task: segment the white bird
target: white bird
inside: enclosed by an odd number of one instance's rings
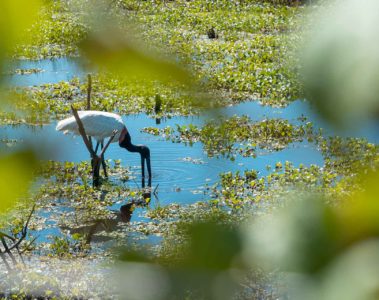
[[[104,139],[112,136],[114,129],[118,130],[112,142],[119,141],[119,146],[126,149],[130,152],[138,152],[141,156],[141,162],[142,176],[144,179],[144,166],[146,161],[149,178],[149,182],[151,178],[150,151],[149,148],[143,145],[132,145],[130,135],[121,117],[117,114],[99,111],[78,111],[79,118],[82,122],[86,134],[93,137],[97,142],[95,152],[97,152],[100,143],[103,149],[104,143]],[[59,121],[56,127],[56,131],[62,131],[66,134],[71,132],[76,135],[80,135],[78,125],[74,116]],[[105,172],[105,164],[103,160],[103,166]]]
[[[102,141],[106,138],[110,137],[115,129],[119,131],[115,136],[112,142],[116,142],[119,138],[122,130],[125,126],[122,120],[121,116],[113,113],[98,111],[78,111],[78,115],[82,122],[87,135],[91,136],[95,139],[100,143]],[[56,131],[63,131],[64,134],[70,133],[70,132],[76,135],[80,135],[77,123],[74,116],[59,121],[56,127]]]

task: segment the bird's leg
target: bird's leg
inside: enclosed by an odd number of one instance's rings
[[[151,164],[150,157],[149,155],[146,159],[147,168],[148,172],[148,177],[150,184],[149,184],[151,187],[151,176],[152,178],[151,173]]]
[[[148,179],[148,187],[151,188],[152,183],[151,176],[149,176]]]
[[[106,165],[104,157],[104,155],[102,155],[101,160],[102,165],[104,173],[104,176],[107,178],[108,177],[106,169]],[[104,140],[102,140],[101,143],[101,150],[103,150],[104,146]]]
[[[145,162],[145,158],[142,154],[141,156],[141,165],[142,177],[144,180],[145,176],[145,170],[144,166]]]
[[[146,189],[145,185],[144,168],[145,157],[143,156],[141,156],[142,177],[142,195],[144,199],[144,205],[146,205],[150,202],[151,198],[151,179],[149,176],[148,182],[148,186]]]
[[[97,154],[98,149],[100,144],[98,141],[95,148],[95,153]]]
[[[97,142],[94,152],[97,156],[97,152],[99,147],[99,142]],[[93,169],[94,167],[94,161],[95,160],[91,159],[91,165]]]
[[[98,187],[100,184],[100,174],[99,176],[100,170],[100,164],[101,162],[99,157],[97,156],[96,156],[92,158],[93,164],[93,185],[94,187]]]

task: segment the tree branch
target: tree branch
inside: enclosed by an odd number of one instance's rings
[[[78,125],[79,132],[82,137],[85,144],[92,158],[95,159],[96,157],[96,155],[93,149],[91,144],[88,139],[82,122],[81,122],[80,118],[76,109],[71,105],[71,109]]]
[[[16,265],[17,261],[15,257],[12,252],[13,249],[16,249],[20,257],[22,262],[24,263],[24,261],[20,251],[19,246],[24,239],[26,238],[27,234],[28,227],[32,216],[35,210],[35,204],[34,204],[30,213],[28,216],[24,226],[21,231],[21,236],[17,239],[9,235],[2,232],[0,232],[0,240],[4,248],[3,252],[0,248],[0,257],[4,263],[8,271],[11,271],[12,269],[9,263],[6,258],[6,254],[9,256],[13,264]],[[12,246],[8,246],[6,239],[6,238],[12,241],[13,242]]]
[[[99,156],[101,158],[102,158],[105,152],[114,138],[118,131],[119,130],[114,129],[116,130],[113,130],[112,134],[107,143],[102,150]]]

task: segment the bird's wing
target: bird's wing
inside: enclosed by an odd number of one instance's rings
[[[92,136],[98,140],[102,140],[103,139],[111,136],[114,129],[116,129],[119,131],[114,140],[112,141],[117,141],[118,138],[121,131],[124,126],[122,119],[119,115],[111,113],[96,111],[79,111],[78,113],[80,118],[82,122],[87,135]],[[69,131],[75,134],[79,134],[77,125],[76,121],[74,117],[70,117],[61,121],[57,124],[56,130],[63,131]]]

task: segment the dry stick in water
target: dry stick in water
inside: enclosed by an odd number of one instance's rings
[[[102,158],[105,152],[114,138],[118,131],[119,130],[114,129],[116,130],[113,130],[112,134],[107,143],[102,150],[99,156],[100,160]]]
[[[92,83],[92,79],[90,74],[88,74],[87,78],[88,78],[87,95],[87,110],[91,110],[91,99]]]
[[[93,185],[98,187],[99,183],[99,167],[100,165],[98,157],[93,149],[92,143],[89,140],[87,136],[83,125],[78,114],[77,110],[71,105],[71,109],[75,119],[77,123],[79,132],[90,154],[92,161],[92,167]]]
[[[2,243],[5,250],[4,252],[6,252],[8,254],[12,261],[15,266],[17,264],[17,262],[14,256],[9,249],[9,248],[6,242],[4,237],[1,237],[0,239]]]
[[[2,232],[0,232],[0,239],[2,243],[5,250],[3,251],[2,252],[0,248],[0,256],[6,266],[7,270],[11,272],[11,268],[8,262],[7,262],[5,254],[8,254],[14,264],[18,264],[14,256],[11,251],[14,249],[16,249],[23,263],[24,263],[24,261],[19,249],[19,246],[21,243],[26,237],[29,224],[31,218],[35,210],[35,205],[33,205],[32,209],[24,226],[22,230],[21,231],[21,235],[19,239],[17,241],[17,239],[6,234]],[[5,238],[7,238],[13,242],[14,243],[12,246],[8,246],[7,242],[6,242]]]
[[[87,110],[91,110],[91,99],[92,83],[92,79],[90,74],[87,75],[88,80],[87,89]],[[93,148],[92,138],[89,135],[89,142],[92,148]]]
[[[18,247],[22,241],[26,238],[28,228],[30,220],[35,210],[35,206],[34,204],[30,214],[29,215],[25,225],[22,230],[21,232],[21,236],[17,242],[9,248],[9,251],[14,250],[12,249],[18,248]]]
[[[71,109],[78,125],[78,129],[80,134],[81,135],[86,146],[90,154],[92,159],[95,159],[97,156],[93,149],[93,148],[88,139],[83,125],[78,114],[77,110],[71,105]]]

